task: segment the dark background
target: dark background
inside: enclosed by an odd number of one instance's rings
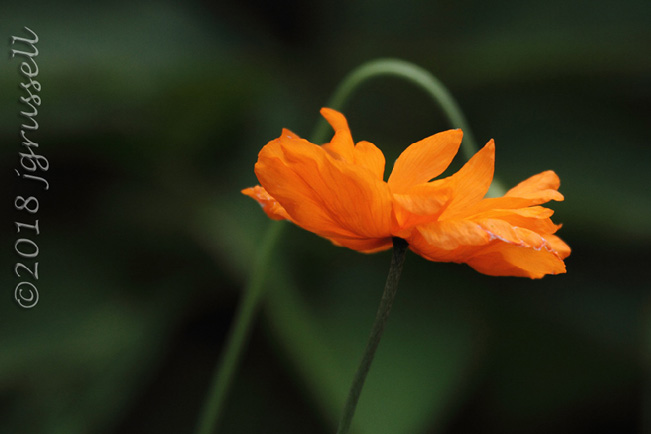
[[[0,65],[0,234],[0,433],[192,433],[218,354],[268,221],[255,203],[238,192],[256,182],[253,167],[261,147],[286,127],[308,138],[323,106],[346,73],[376,57],[399,57],[425,67],[445,83],[461,105],[480,144],[494,138],[497,144],[496,175],[507,187],[548,168],[558,172],[567,201],[552,204],[561,235],[573,249],[566,274],[537,280],[485,277],[462,265],[431,263],[409,253],[393,312],[356,414],[357,433],[650,433],[651,300],[648,281],[651,240],[651,196],[649,187],[651,91],[651,2],[645,1],[365,1],[337,2],[250,1],[228,4],[133,1],[112,4],[13,2],[0,8],[0,37],[7,41]],[[391,254],[364,255],[334,246],[312,234],[290,226],[276,252],[272,273],[279,287],[271,287],[228,402],[223,433],[332,433],[372,321]],[[450,126],[425,94],[406,82],[380,78],[361,87],[344,109],[355,139],[375,142],[391,162],[409,144]],[[38,115],[39,129],[31,136],[52,165],[45,175],[52,188],[46,192],[17,177],[21,118],[19,59],[10,59],[10,35],[26,36],[23,25],[36,31],[42,103]],[[14,197],[27,194],[38,196],[39,304],[29,311],[14,302],[16,222],[34,218],[14,210]]]

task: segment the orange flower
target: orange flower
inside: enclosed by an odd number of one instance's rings
[[[432,261],[465,263],[483,274],[535,277],[566,272],[564,260],[570,253],[570,248],[554,234],[560,227],[551,221],[552,210],[537,206],[551,200],[563,201],[563,196],[557,190],[561,182],[553,171],[542,172],[522,182],[499,198],[484,198],[493,178],[495,146],[492,139],[456,173],[446,178],[431,181],[446,169],[458,151],[462,138],[462,130],[449,130],[431,136],[409,146],[397,159],[387,183],[383,179],[385,160],[383,154],[374,144],[364,141],[354,144],[346,119],[341,113],[324,107],[321,112],[336,132],[330,143],[316,146],[284,128],[280,137],[270,142],[260,151],[254,170],[261,185],[245,189],[241,192],[257,200],[269,217],[275,220],[285,219],[338,245],[367,253],[390,249],[393,236],[405,239],[412,251]]]

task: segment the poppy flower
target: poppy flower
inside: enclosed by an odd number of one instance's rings
[[[284,128],[280,136],[263,147],[254,168],[260,185],[242,190],[244,194],[256,200],[271,219],[286,220],[329,240],[336,245],[367,253],[390,249],[393,237],[404,238],[413,252],[431,261],[465,263],[481,273],[498,276],[522,276],[534,278],[566,272],[564,261],[571,249],[554,233],[561,227],[550,220],[553,211],[540,205],[551,200],[562,201],[564,196],[558,192],[560,181],[554,171],[546,171],[525,180],[498,198],[484,198],[493,179],[495,147],[492,139],[458,171],[449,177],[433,180],[447,168],[458,151],[462,138],[462,131],[458,129],[441,132],[411,145],[399,156],[387,181],[383,180],[385,164],[383,153],[373,144],[365,141],[354,143],[345,117],[334,109],[322,108],[321,113],[336,131],[330,142],[320,146],[312,143]]]

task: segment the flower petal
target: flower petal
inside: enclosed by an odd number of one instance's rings
[[[452,220],[448,221],[441,221],[418,227],[410,233],[406,239],[411,250],[429,260],[437,262],[454,262],[463,263],[470,255],[474,251],[490,242],[490,237],[479,225],[473,222],[461,220]]]
[[[272,197],[283,207],[294,222],[305,229],[327,238],[359,239],[380,238],[390,238],[391,197],[386,183],[372,177],[368,171],[361,171],[353,165],[333,158],[321,147],[302,140],[298,140],[281,137],[265,146],[260,153],[255,169],[261,184]]]
[[[417,225],[422,225],[436,221],[450,200],[450,190],[440,182],[435,181],[429,183],[419,184],[408,189],[403,193],[393,193],[393,218],[394,224],[391,230],[395,236],[406,237],[405,231]]]
[[[365,239],[338,237],[333,237],[328,239],[335,245],[349,248],[364,253],[373,253],[390,249],[393,245],[392,237],[380,238],[369,238]]]
[[[546,240],[539,234],[530,229],[513,226],[504,220],[487,218],[476,221],[490,236],[491,241],[496,240],[521,247],[531,248],[539,250],[547,245]]]
[[[447,215],[457,217],[467,217],[497,210],[523,209],[531,205],[534,205],[538,203],[536,200],[517,197],[498,197],[496,198],[484,198],[477,202],[464,208],[464,209],[457,213],[450,213]]]
[[[480,221],[462,220],[447,220],[418,227],[412,234],[408,241],[411,249],[416,253],[432,261],[466,263],[478,271],[488,275],[499,276],[521,276],[533,278],[539,278],[547,274],[557,274],[566,272],[563,260],[570,252],[569,247],[555,235],[542,235],[532,230],[510,225],[507,221],[496,219],[485,219]]]
[[[531,207],[516,209],[498,209],[485,212],[470,218],[473,220],[485,220],[487,219],[503,221],[514,227],[526,228],[540,234],[554,234],[561,226],[553,223],[550,218],[555,212],[551,209],[539,206],[533,206]]]
[[[484,219],[479,222],[490,235],[493,242],[486,248],[478,250],[473,256],[466,261],[470,266],[486,274],[493,275],[511,275],[538,278],[542,277],[546,274],[556,274],[565,272],[565,266],[562,260],[562,254],[555,250],[554,245],[560,246],[556,236],[553,245],[548,239],[551,235],[541,234],[529,229],[510,225],[507,221],[495,219]]]
[[[558,274],[567,272],[561,256],[555,250],[544,248],[538,249],[521,247],[513,244],[497,242],[479,252],[467,260],[468,265],[482,273],[494,276],[517,276],[533,278],[540,278],[547,274]]]
[[[244,189],[240,192],[256,200],[270,219],[277,220],[281,220],[290,219],[290,217],[282,206],[272,197],[268,193],[263,187],[258,185],[256,186]]]
[[[372,176],[381,181],[384,179],[385,159],[383,154],[373,143],[362,141],[355,145],[353,154],[354,160],[354,164],[366,168],[371,172]]]
[[[414,185],[425,183],[439,175],[447,168],[458,151],[462,138],[463,132],[459,129],[438,133],[411,145],[399,156],[394,165],[388,183],[394,193],[399,193]]]
[[[347,161],[352,163],[354,160],[353,154],[354,144],[346,118],[339,112],[335,110],[327,108],[322,108],[320,112],[325,119],[330,123],[335,132],[335,133],[330,143],[323,144],[323,148],[327,150],[333,157]]]
[[[318,230],[320,235],[344,235],[352,236],[353,234],[340,228],[330,215],[324,209],[320,200],[314,197],[313,191],[303,178],[299,176],[287,162],[281,146],[282,137],[268,143],[260,152],[255,167],[255,173],[263,187],[285,209],[295,222],[304,228],[314,232]],[[309,223],[304,221],[303,215],[310,217]],[[301,220],[300,224],[297,219]]]
[[[530,199],[535,205],[547,202],[551,200],[561,201],[565,199],[562,194],[557,191],[560,186],[560,180],[554,171],[549,170],[533,176],[520,183],[508,191],[504,196],[505,197]]]
[[[450,251],[465,246],[479,246],[484,245],[491,241],[490,235],[477,223],[467,220],[445,220],[417,227],[417,229],[425,242],[430,246]]]
[[[489,188],[493,178],[495,154],[495,146],[493,140],[491,140],[479,151],[457,172],[449,177],[442,180],[452,190],[452,199],[446,210],[441,214],[441,219],[451,218],[467,214],[467,208],[479,202],[485,195]]]
[[[548,243],[551,247],[558,255],[561,259],[565,259],[569,256],[571,252],[571,248],[561,239],[555,235],[547,235],[546,238]]]

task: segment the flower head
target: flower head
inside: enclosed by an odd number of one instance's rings
[[[557,191],[561,181],[553,171],[542,172],[520,183],[500,198],[484,198],[493,179],[495,147],[492,139],[457,172],[449,177],[433,180],[447,168],[458,151],[462,138],[462,130],[449,130],[431,136],[411,145],[399,156],[387,181],[383,180],[385,161],[383,154],[374,144],[363,141],[354,144],[345,116],[335,110],[324,108],[320,111],[336,132],[332,140],[321,146],[313,144],[284,128],[281,136],[265,145],[259,154],[255,172],[261,185],[245,189],[241,192],[257,200],[269,217],[276,220],[287,220],[338,245],[369,253],[391,248],[393,236],[405,239],[412,251],[431,261],[465,263],[484,274],[535,278],[565,272],[564,260],[570,253],[570,248],[554,234],[560,227],[551,221],[552,210],[538,205],[554,200],[561,201],[564,197]]]

